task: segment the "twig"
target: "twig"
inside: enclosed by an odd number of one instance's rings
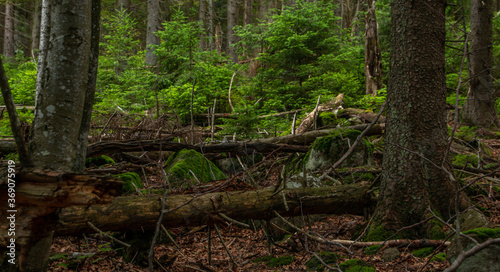
[[[314,110],[313,119],[313,129],[316,130],[317,130],[317,125],[318,109],[321,97],[321,93],[318,97],[317,103]]]
[[[249,228],[248,229],[251,227],[249,225],[244,223],[231,218],[226,215],[222,213],[217,214],[226,220],[230,222],[245,228]]]
[[[170,240],[174,245],[177,249],[180,249],[179,245],[177,243],[173,237],[172,237],[168,231],[163,225],[162,223],[161,226],[162,229]]]
[[[327,175],[329,175],[353,152],[355,148],[364,136],[373,125],[377,122],[379,118],[382,114],[384,109],[387,102],[388,101],[384,101],[379,111],[374,119],[363,131],[356,139],[347,152],[330,168],[323,174],[319,178],[322,179]]]
[[[102,136],[107,127],[110,122],[114,117],[117,113],[119,111],[115,111],[112,115],[108,120],[101,131],[99,137],[99,141],[101,141]]]
[[[230,84],[228,92],[228,99],[230,107],[232,112],[234,112],[234,108],[232,104],[231,97],[231,91],[233,83],[234,78],[236,75],[240,70],[243,66],[240,66],[238,70],[234,72],[231,78]]]
[[[191,143],[193,146],[194,142],[194,115],[193,110],[194,94],[194,90],[196,82],[197,79],[195,77],[193,84],[191,94],[191,103],[190,107],[191,123],[190,133],[191,135]]]
[[[225,244],[224,240],[217,225],[214,225],[216,231],[222,244],[224,247],[227,253],[234,265],[238,267],[239,266],[236,262],[229,250]]]
[[[215,97],[214,102],[211,114],[212,115],[211,120],[211,140],[213,143],[214,139],[214,127],[215,121],[214,123],[215,119],[215,111],[217,99]]]
[[[109,239],[126,247],[131,247],[131,245],[117,239],[103,232],[90,222],[87,222],[88,226],[101,235]]]
[[[154,247],[159,234],[160,233],[161,223],[163,219],[164,214],[165,213],[161,212],[158,220],[153,238],[151,242],[150,250],[148,256],[149,271],[153,272],[154,270],[153,262],[154,258]],[[164,211],[165,207],[165,199],[163,196],[161,199],[162,204],[161,211]]]
[[[291,132],[292,135],[296,134],[295,133],[295,129],[296,121],[297,113],[299,112],[295,111],[293,118]]]

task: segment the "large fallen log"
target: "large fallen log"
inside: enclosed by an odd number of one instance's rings
[[[281,152],[307,152],[309,147],[291,145],[256,142],[230,142],[218,144],[204,145],[193,145],[171,142],[171,140],[131,140],[129,141],[122,141],[100,142],[89,145],[87,149],[87,157],[93,157],[105,154],[110,154],[120,152],[162,151],[179,151],[183,149],[191,149],[203,153],[217,153],[230,152],[245,155],[251,154],[255,152],[262,153],[269,153],[275,150],[280,149]]]
[[[283,192],[286,197],[286,207],[284,203],[282,192],[274,193],[273,189],[264,189],[253,191],[220,192],[201,195],[179,195],[167,196],[165,200],[165,210],[170,211],[165,213],[162,222],[166,227],[193,226],[205,225],[222,220],[217,214],[221,213],[235,220],[264,219],[274,218],[273,210],[284,216],[298,216],[302,214],[362,214],[366,208],[375,204],[375,198],[369,193],[369,186],[365,184],[315,188],[295,189],[288,189]],[[161,210],[161,196],[155,195],[141,196],[119,197],[111,204],[93,205],[86,207],[76,206],[62,209],[58,226],[56,230],[57,235],[74,235],[94,231],[86,222],[90,222],[102,231],[119,231],[139,229],[152,229],[156,226]]]

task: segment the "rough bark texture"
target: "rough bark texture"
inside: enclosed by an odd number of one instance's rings
[[[156,36],[156,32],[161,29],[161,24],[160,7],[159,0],[148,0],[148,12],[147,27],[146,44],[147,48],[146,57],[146,63],[150,65],[156,65],[157,57],[154,53],[154,50],[149,46],[154,45],[160,45],[160,37]]]
[[[75,157],[77,153],[80,128],[88,80],[90,46],[91,34],[91,0],[82,1],[77,5],[72,1],[66,0],[58,2],[51,7],[51,31],[49,45],[50,49],[47,53],[47,64],[45,68],[43,81],[38,103],[35,112],[35,119],[33,123],[33,137],[31,143],[32,154],[35,161],[35,166],[62,171],[71,171],[75,165]]]
[[[394,0],[392,4],[391,52],[388,94],[386,133],[384,152],[382,181],[379,200],[375,217],[368,235],[368,239],[384,239],[403,227],[418,223],[429,217],[428,207],[432,207],[436,212],[445,218],[449,218],[454,210],[455,193],[449,177],[440,167],[449,169],[449,163],[443,163],[447,145],[447,127],[445,115],[446,97],[444,49],[445,33],[444,0],[418,1]],[[425,224],[421,224],[413,228],[401,231],[398,235],[402,237],[424,237],[438,234],[440,227],[432,220]]]
[[[269,219],[274,217],[273,209],[284,216],[297,216],[308,214],[328,213],[333,214],[362,214],[367,207],[374,204],[374,200],[368,192],[370,186],[357,184],[342,186],[299,189],[289,189],[284,191],[288,208],[284,204],[282,193],[275,194],[273,189],[265,189],[254,191],[221,192],[195,196],[191,195],[175,195],[166,197],[165,210],[173,210],[164,214],[163,223],[167,228],[183,226],[197,226],[219,221],[218,213],[222,213],[235,220],[261,219]],[[101,205],[93,205],[89,207],[71,207],[63,209],[60,215],[60,224],[56,231],[58,235],[73,235],[88,232],[95,232],[88,226],[87,222],[91,222],[102,231],[118,231],[138,229],[155,229],[161,208],[161,196],[155,195],[147,196],[117,197],[113,203]]]
[[[206,34],[205,30],[208,24],[207,21],[207,0],[200,0],[199,3],[199,19],[201,31],[200,32],[199,49],[201,50],[205,50],[206,48]]]
[[[83,172],[87,153],[88,134],[89,132],[91,120],[95,94],[97,75],[99,50],[100,30],[101,0],[92,0],[91,34],[90,55],[89,62],[88,79],[82,118],[80,126],[78,145],[75,160],[75,164],[73,168],[73,172]]]
[[[39,49],[40,41],[40,36],[41,16],[41,0],[37,1],[35,1],[35,9],[33,17],[32,32],[32,37],[31,50],[34,57],[37,53]]]
[[[50,15],[51,5],[49,0],[42,0],[41,14],[40,31],[40,39],[38,60],[37,75],[36,83],[35,106],[38,104],[39,96],[40,92],[42,88],[42,84],[45,77],[44,72],[45,74],[47,64],[46,62],[47,60],[46,55],[47,57],[48,44],[50,36]]]
[[[5,10],[4,33],[4,48],[3,53],[6,58],[14,57],[15,53],[14,26],[14,6],[12,2],[11,1],[7,1],[5,5]]]
[[[375,7],[375,0],[371,4],[365,17],[366,28],[365,33],[365,64],[366,86],[366,94],[371,95],[377,95],[377,91],[382,87],[382,72],[381,53],[379,44],[378,31],[378,23],[376,18]]]
[[[492,35],[492,17],[493,1],[471,0],[471,53],[470,58],[472,74],[470,78],[470,86],[466,102],[463,110],[462,117],[464,122],[471,125],[488,128],[492,126],[498,126],[499,122],[495,108],[495,91],[492,74],[493,74]]]
[[[228,0],[227,3],[227,50],[229,55],[234,63],[238,62],[238,58],[234,46],[236,43],[236,36],[233,29],[236,25],[237,23],[238,5],[238,1],[236,0]]]
[[[208,29],[209,45],[208,49],[211,50],[215,49],[214,36],[214,23],[215,17],[214,4],[214,0],[208,0]]]

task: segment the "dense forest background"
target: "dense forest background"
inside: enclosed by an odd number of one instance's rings
[[[246,137],[260,137],[274,131],[278,134],[289,133],[292,114],[288,117],[257,119],[260,115],[297,110],[312,111],[320,95],[321,103],[329,101],[340,93],[344,94],[344,106],[376,110],[384,100],[389,57],[390,15],[390,0],[375,1],[381,68],[380,74],[381,80],[377,96],[366,95],[365,52],[365,38],[369,5],[368,1],[270,1],[266,0],[254,1],[109,1],[103,2],[99,66],[94,116],[116,112],[143,113],[148,110],[156,115],[176,114],[180,125],[190,123],[191,90],[193,90],[193,110],[195,114],[205,114],[215,105],[215,113],[242,113],[237,120],[225,119],[224,135],[236,133]],[[8,60],[6,68],[16,104],[34,106],[38,55],[41,1],[15,1],[3,5],[0,21],[4,22],[0,43]],[[447,37],[446,46],[448,103],[454,104],[456,90],[460,80],[460,106],[465,101],[468,85],[467,76],[470,69],[461,67],[465,43],[470,26],[470,12],[469,1],[450,1],[446,10]],[[500,57],[500,30],[499,1],[496,1],[493,22],[495,64]],[[10,135],[7,119],[3,119],[2,135]],[[22,117],[24,121],[30,121],[31,113],[25,112]],[[498,79],[499,69],[494,74]]]

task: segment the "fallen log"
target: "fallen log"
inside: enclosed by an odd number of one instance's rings
[[[375,118],[377,114],[371,111],[367,111],[362,109],[348,108],[346,108],[341,110],[338,115],[338,118],[353,117],[357,117],[363,121],[366,121],[367,123],[371,123]],[[377,122],[380,123],[385,123],[386,119],[386,117],[384,116],[380,116]]]
[[[165,212],[162,223],[168,228],[183,226],[200,226],[223,220],[217,215],[221,213],[234,220],[269,219],[274,217],[273,210],[284,216],[298,216],[302,214],[362,214],[365,209],[375,204],[375,199],[369,191],[369,184],[357,184],[328,187],[283,190],[286,197],[286,206],[281,192],[276,194],[272,188],[250,191],[220,192],[201,195],[177,195],[167,196],[165,200]],[[86,222],[90,222],[102,231],[119,231],[139,229],[154,229],[160,214],[161,206],[161,196],[155,195],[119,197],[112,203],[85,207],[78,206],[62,209],[56,231],[57,235],[73,235],[90,232],[94,232]]]
[[[275,150],[280,149],[281,152],[307,152],[309,147],[291,145],[256,142],[231,142],[218,144],[204,145],[192,145],[180,143],[174,143],[169,140],[132,140],[130,141],[122,141],[100,142],[89,145],[87,149],[87,157],[93,157],[106,154],[110,154],[120,152],[162,151],[179,151],[183,149],[191,149],[203,153],[217,153],[230,152],[242,155],[248,155],[256,152],[261,153],[269,153]]]

